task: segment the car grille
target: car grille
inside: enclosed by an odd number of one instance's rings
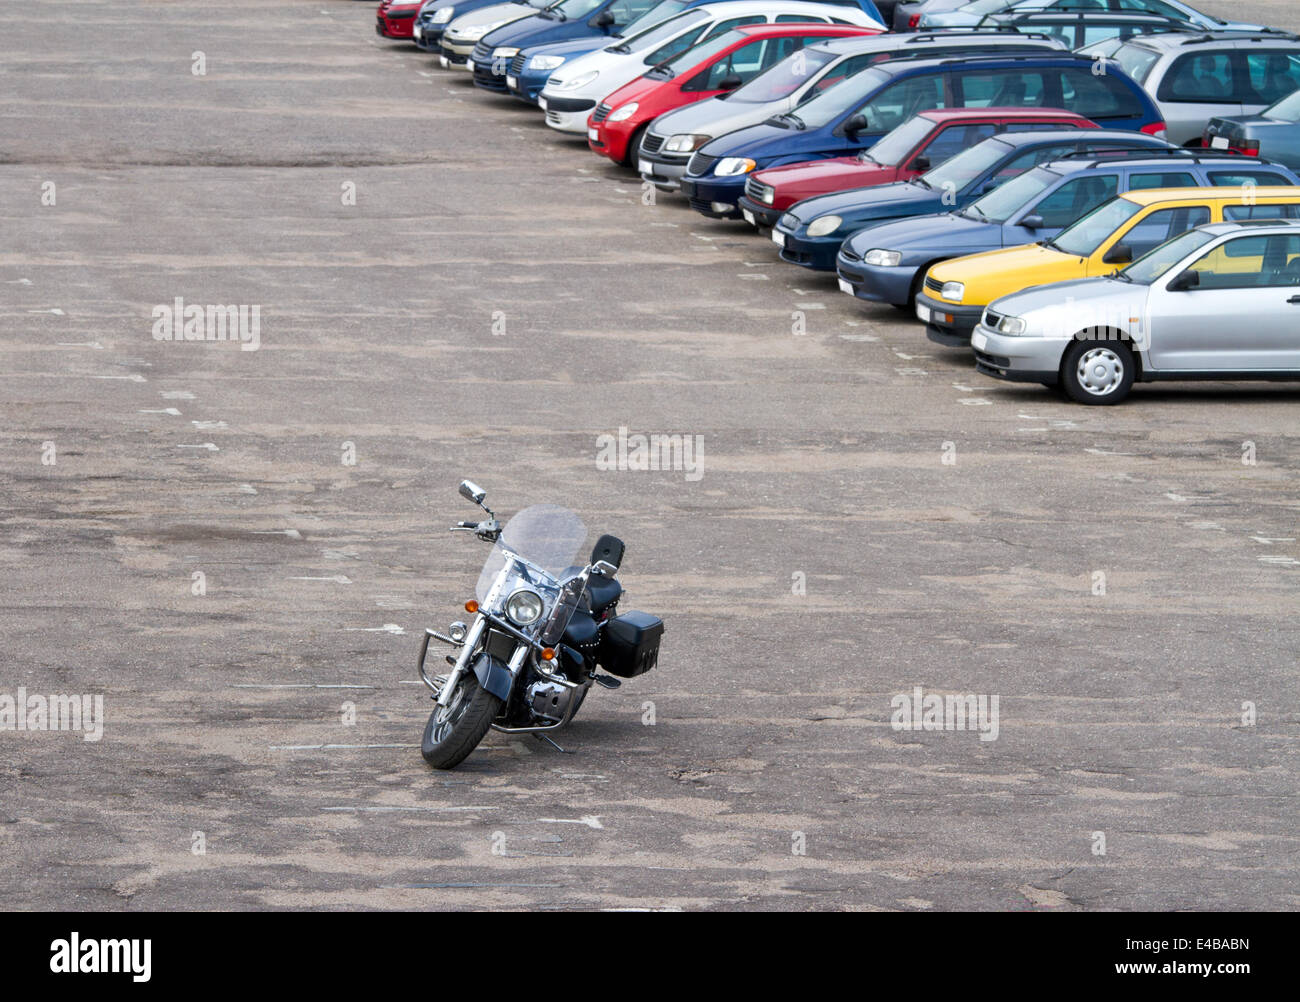
[[[846,244],[842,246],[838,256],[846,261],[855,262],[860,261],[861,257],[849,249],[846,241]]]
[[[651,133],[647,133],[642,139],[641,148],[641,152],[647,154],[651,154],[659,152],[665,141],[666,137],[655,135]]]
[[[480,42],[475,45],[470,57],[477,64],[486,64],[490,62],[491,58],[491,48],[482,42]]]
[[[548,124],[560,125],[562,120],[561,116],[558,112],[548,111],[546,117]]]
[[[521,52],[512,59],[509,69],[509,74],[518,77],[522,72],[525,65],[526,59],[525,55]]]
[[[592,116],[592,121],[598,123],[604,121],[612,110],[610,106],[602,102],[598,104]]]
[[[927,275],[924,281],[924,288],[928,291],[936,293],[942,293],[943,283]]]
[[[770,186],[758,181],[752,176],[747,179],[745,187],[745,194],[752,200],[761,204],[770,205],[774,199],[774,189]]]
[[[976,350],[974,353],[977,365],[997,370],[1006,370],[1010,368],[1012,360],[1008,357],[994,355]]]
[[[986,310],[983,317],[983,321],[984,325],[990,328],[996,328],[1002,317],[1002,315]]]
[[[712,167],[716,163],[719,158],[700,153],[696,153],[690,160],[688,165],[687,172],[692,175],[699,176],[706,174]]]

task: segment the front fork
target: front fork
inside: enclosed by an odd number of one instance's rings
[[[476,616],[460,646],[460,652],[446,681],[440,688],[429,678],[425,670],[425,664],[430,640],[435,639],[454,644],[451,638],[442,636],[432,629],[426,629],[418,664],[421,679],[437,696],[437,704],[446,708],[462,674],[466,671],[485,629],[485,621],[482,615]]]

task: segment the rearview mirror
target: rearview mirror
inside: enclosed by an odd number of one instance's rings
[[[859,113],[850,117],[846,122],[844,126],[844,131],[846,135],[853,136],[869,128],[869,122],[865,114]]]
[[[718,89],[725,91],[735,90],[741,86],[743,81],[739,75],[733,72],[726,75],[718,82]]]
[[[461,496],[472,503],[481,506],[486,496],[486,491],[481,488],[469,480],[463,480],[459,486],[459,492]]]
[[[1045,222],[1042,216],[1038,214],[1032,214],[1023,218],[1019,224],[1026,229],[1035,230],[1044,227]]]
[[[1190,269],[1183,272],[1170,282],[1166,289],[1174,292],[1187,291],[1198,287],[1200,283],[1199,276],[1199,272]]]
[[[1122,243],[1117,243],[1108,250],[1103,256],[1102,261],[1106,264],[1129,264],[1133,259],[1132,250],[1129,245]]]

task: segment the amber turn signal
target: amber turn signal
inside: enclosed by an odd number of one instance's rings
[[[474,600],[468,600],[464,606],[465,610],[470,613],[476,613],[479,608],[478,602]]]
[[[541,651],[541,659],[549,662],[555,658],[556,653],[553,648],[547,647]]]

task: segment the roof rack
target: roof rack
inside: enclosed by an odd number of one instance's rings
[[[1234,40],[1263,41],[1277,39],[1287,39],[1300,40],[1300,36],[1284,30],[1268,27],[1260,29],[1228,29],[1200,32],[1195,36],[1182,41],[1180,45],[1190,45],[1213,41]]]
[[[1174,158],[1184,162],[1198,163],[1219,160],[1236,160],[1265,165],[1276,165],[1274,161],[1257,155],[1245,154],[1230,149],[1202,152],[1196,150],[1179,147],[1166,148],[1154,147],[1147,149],[1129,147],[1114,148],[1115,156],[1098,157],[1098,153],[1108,153],[1113,151],[1103,150],[1077,151],[1054,158],[1054,160],[1093,160],[1092,167],[1099,163],[1113,163],[1119,160]]]

